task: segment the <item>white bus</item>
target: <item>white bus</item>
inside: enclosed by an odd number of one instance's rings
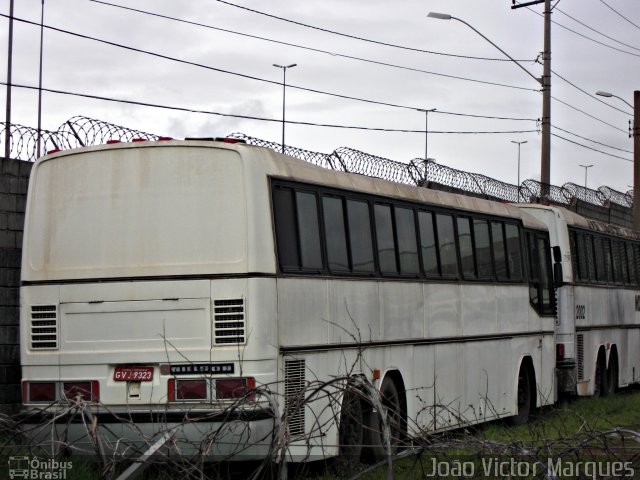
[[[558,312],[556,332],[558,392],[581,395],[612,395],[618,388],[640,382],[640,266],[640,234],[630,229],[585,218],[560,207],[536,205],[520,205],[526,211],[545,223],[548,227],[552,246],[559,248],[563,254],[561,261],[563,265],[563,286],[558,289]]]
[[[555,402],[555,297],[548,226],[516,206],[328,170],[267,149],[238,143],[189,140],[121,143],[52,153],[37,161],[30,178],[23,251],[21,302],[21,352],[24,406],[33,419],[59,417],[33,430],[43,441],[91,450],[95,439],[87,433],[87,414],[97,422],[97,432],[115,448],[144,450],[169,429],[178,445],[196,444],[209,458],[230,459],[260,458],[273,454],[273,442],[286,442],[286,452],[293,460],[348,454],[352,456],[381,456],[380,414],[390,414],[394,444],[417,435],[502,418],[524,423],[531,409]],[[366,399],[369,384],[382,394],[383,409]],[[85,414],[64,405],[81,397]]]

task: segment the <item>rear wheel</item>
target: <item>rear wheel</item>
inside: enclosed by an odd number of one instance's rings
[[[594,395],[603,397],[609,395],[608,378],[606,364],[606,357],[603,350],[600,350],[597,357],[596,366],[595,376],[594,381],[595,382]]]
[[[340,476],[344,476],[355,470],[359,464],[363,448],[364,438],[364,414],[362,402],[362,396],[360,392],[356,390],[348,388],[344,395],[341,410],[339,432],[339,454],[335,464],[337,472]]]
[[[531,411],[532,403],[534,396],[535,387],[532,387],[530,368],[524,363],[520,367],[518,379],[517,398],[517,414],[506,419],[506,422],[510,425],[515,426],[525,424],[528,420]]]
[[[405,434],[404,423],[400,396],[394,381],[388,375],[383,381],[380,390],[381,401],[384,411],[376,413],[375,409],[370,409],[367,413],[365,420],[366,427],[364,440],[367,446],[365,448],[364,457],[367,461],[374,462],[378,462],[385,458],[387,453],[384,436],[384,431],[382,419],[382,415],[386,415],[386,419],[389,425],[390,433],[390,442],[389,446],[391,455],[395,454]]]
[[[607,369],[607,389],[606,394],[611,395],[615,394],[618,384],[618,365],[617,354],[614,352],[610,353],[609,366]]]

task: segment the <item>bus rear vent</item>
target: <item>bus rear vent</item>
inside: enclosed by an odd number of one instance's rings
[[[584,380],[584,334],[577,334],[577,370],[578,380]]]
[[[299,436],[304,435],[305,431],[304,398],[306,365],[304,360],[286,360],[285,365],[285,417],[287,420],[288,429],[291,436]]]
[[[30,341],[31,349],[37,350],[44,349],[54,349],[58,348],[58,334],[57,309],[57,305],[35,305],[31,307],[31,318]]]
[[[219,345],[228,344],[241,344],[245,343],[245,310],[244,299],[226,299],[222,300],[214,300],[214,320],[215,344]]]

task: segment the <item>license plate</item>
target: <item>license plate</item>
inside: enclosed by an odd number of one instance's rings
[[[153,377],[154,367],[116,367],[114,373],[113,381],[152,381]]]

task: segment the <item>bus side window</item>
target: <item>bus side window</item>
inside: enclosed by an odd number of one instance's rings
[[[327,260],[330,271],[335,272],[341,272],[345,273],[350,271],[348,255],[346,229],[342,198],[324,196],[323,199],[323,212],[325,232],[325,237],[327,249]]]
[[[394,207],[396,224],[400,269],[401,274],[411,274],[415,275],[420,273],[418,252],[417,247],[416,231],[414,211],[408,208]]]
[[[368,202],[348,199],[347,204],[348,224],[349,230],[350,248],[352,257],[353,271],[356,273],[373,273],[375,270],[371,225]]]
[[[491,228],[496,275],[498,280],[508,280],[509,278],[506,250],[506,243],[504,237],[504,226],[502,222],[494,222],[491,223]]]
[[[548,239],[538,235],[538,248],[540,267],[540,281],[541,309],[542,313],[552,314],[554,310],[554,289],[551,266],[550,264],[551,258],[550,246]]]
[[[315,193],[303,192],[296,192],[297,215],[300,244],[300,253],[301,265],[303,269],[319,271],[323,269],[322,252],[320,240],[320,236],[317,199]]]
[[[458,217],[457,221],[458,231],[458,241],[463,277],[466,279],[471,279],[476,278],[475,259],[471,231],[471,219],[464,217]]]
[[[535,234],[528,232],[526,236],[527,240],[527,247],[529,262],[529,282],[530,302],[538,308],[539,308],[539,259],[538,247],[535,241]]]
[[[441,273],[443,277],[454,278],[458,276],[458,267],[456,251],[456,244],[454,231],[453,218],[451,215],[443,214],[437,214],[436,219],[438,248],[441,265]]]
[[[599,236],[595,235],[594,238],[594,250],[599,253],[596,256],[595,254],[597,279],[598,283],[607,284],[607,274],[605,257],[603,243],[603,239]]]
[[[640,244],[633,243],[634,258],[635,260],[634,265],[634,269],[636,273],[636,280],[640,285]]]
[[[636,263],[633,246],[632,244],[627,242],[626,244],[627,258],[627,266],[629,274],[630,284],[632,285],[636,285],[637,281],[636,271],[635,267]]]
[[[274,213],[274,218],[276,230],[276,237],[278,257],[280,267],[283,271],[300,269],[300,262],[297,232],[296,227],[296,217],[293,190],[286,188],[275,187],[273,191]]]
[[[490,278],[494,277],[493,268],[493,263],[488,222],[485,220],[474,219],[474,233],[475,251],[477,260],[478,276],[481,278]]]
[[[375,227],[378,255],[380,270],[382,273],[393,274],[398,273],[396,257],[396,248],[393,229],[393,225],[391,213],[391,207],[388,205],[375,204],[374,209]]]
[[[595,255],[594,246],[594,239],[592,235],[583,234],[582,236],[584,240],[587,261],[588,273],[590,282],[594,283],[598,281],[598,276],[597,272]]]
[[[521,248],[520,233],[517,225],[511,224],[505,224],[505,228],[507,247],[509,275],[510,279],[517,281],[522,279],[523,275],[522,253]]]
[[[601,238],[601,244],[603,248],[603,252],[606,272],[606,281],[609,283],[614,283],[614,267],[613,263],[611,243],[609,238]]]
[[[419,211],[418,214],[422,260],[424,272],[428,276],[438,276],[439,274],[438,261],[434,226],[433,215],[431,212],[423,211]]]

